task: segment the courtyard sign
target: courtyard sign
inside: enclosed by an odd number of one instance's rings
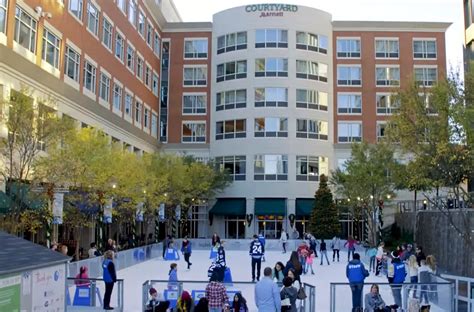
[[[248,12],[261,12],[259,17],[267,17],[280,16],[284,16],[284,12],[297,12],[298,10],[298,6],[294,5],[280,4],[257,4],[253,5],[249,5],[245,6],[245,11]]]

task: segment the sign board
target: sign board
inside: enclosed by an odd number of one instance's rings
[[[137,204],[136,209],[136,221],[139,222],[143,222],[144,220],[144,214],[143,210],[144,208],[144,204],[145,203],[141,202]]]
[[[31,278],[33,287],[31,288],[32,296],[32,311],[39,312],[63,311],[65,306],[65,285],[66,281],[65,272],[65,265],[58,265],[32,271]]]
[[[255,12],[259,13],[259,17],[283,17],[285,12],[289,12],[294,13],[298,11],[298,5],[281,4],[271,3],[265,4],[257,4],[249,5],[245,6],[245,11],[249,13]]]
[[[0,311],[19,312],[20,310],[20,303],[21,281],[21,276],[19,275],[12,276],[0,279]]]
[[[163,203],[161,204],[160,204],[158,213],[159,219],[160,221],[164,221],[165,219],[165,204]]]
[[[111,197],[104,206],[104,223],[109,224],[113,223],[112,222],[112,212],[113,200]]]
[[[60,193],[56,192],[54,193],[53,204],[53,224],[61,224],[63,223],[62,219],[63,219],[64,196],[64,193]]]
[[[181,207],[182,206],[178,205],[176,207],[175,213],[177,221],[178,220],[182,219],[181,218]]]

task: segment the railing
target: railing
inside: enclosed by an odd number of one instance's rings
[[[398,201],[397,204],[398,210],[400,213],[409,212],[423,211],[427,210],[450,209],[472,209],[473,208],[474,193],[471,192],[460,198],[459,199],[446,196],[441,196],[428,199],[420,199],[416,201],[410,200]]]
[[[105,284],[103,279],[90,278],[84,279],[67,278],[66,287],[66,312],[85,311],[103,311],[103,302],[105,291]],[[111,297],[110,306],[114,308],[115,311],[124,311],[124,283],[123,279],[118,279],[114,286]]]
[[[455,311],[454,296],[454,285],[450,282],[438,282],[436,283],[408,283],[400,284],[376,283],[379,287],[379,292],[382,298],[388,306],[396,304],[405,311],[419,311],[421,306],[426,305],[430,305],[432,311]],[[330,312],[351,311],[352,305],[352,291],[349,283],[330,283]],[[366,283],[363,288],[360,300],[361,306],[363,308],[365,295],[370,292],[372,283]]]
[[[149,291],[152,287],[156,289],[162,299],[170,301],[170,307],[174,307],[177,300],[183,291],[188,291],[196,304],[201,297],[205,296],[205,291],[208,281],[180,281],[176,284],[170,285],[167,280],[147,280],[142,285],[142,310],[145,311],[150,298]],[[231,283],[225,283],[225,285],[230,302],[233,301],[234,295],[237,293],[241,293],[244,298],[246,299],[249,311],[257,311],[254,301],[255,282],[234,281]],[[302,287],[304,288],[307,298],[303,300],[297,300],[297,304],[298,312],[312,312],[316,311],[316,293],[315,286],[303,282]]]
[[[441,277],[445,279],[454,283],[454,293],[455,311],[464,312],[470,312],[474,311],[474,278],[456,276],[452,275],[445,274],[441,274]]]

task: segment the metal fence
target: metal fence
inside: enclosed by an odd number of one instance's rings
[[[66,312],[85,311],[103,311],[103,300],[105,292],[105,284],[102,279],[91,278],[83,279],[68,278],[66,284]],[[118,279],[114,286],[111,297],[110,306],[114,308],[115,311],[124,311],[124,283],[123,279]]]
[[[155,288],[163,299],[170,301],[170,307],[174,307],[177,300],[183,291],[188,291],[197,305],[197,303],[201,297],[205,296],[205,291],[208,281],[180,281],[176,284],[170,285],[167,280],[147,280],[142,285],[142,307],[143,311],[146,311],[147,304],[150,299],[149,291],[152,287]],[[257,311],[254,301],[255,282],[234,281],[231,283],[225,283],[225,285],[230,302],[236,293],[241,293],[244,298],[246,298],[249,311]],[[297,300],[297,304],[298,312],[312,312],[316,311],[316,291],[315,286],[303,282],[302,287],[304,288],[307,298],[303,300]]]
[[[456,311],[461,312],[474,312],[474,278],[456,276],[452,275],[445,274],[441,274],[441,277],[449,281],[453,282],[454,286],[454,297],[455,307]]]

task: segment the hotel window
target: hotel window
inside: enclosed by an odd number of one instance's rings
[[[159,78],[157,74],[155,73],[153,73],[152,84],[152,91],[155,96],[158,96],[159,84]]]
[[[216,82],[220,82],[225,80],[229,80],[246,78],[247,76],[247,62],[246,60],[243,60],[239,61],[235,61],[217,65],[217,73]]]
[[[127,68],[133,72],[134,72],[135,68],[134,69],[134,64],[135,52],[134,48],[129,45],[127,48]]]
[[[296,138],[306,138],[311,139],[328,140],[328,123],[325,121],[321,121],[309,119],[297,119]]]
[[[255,130],[254,137],[288,137],[288,118],[281,118],[267,117],[265,118],[255,118]]]
[[[160,39],[159,35],[157,31],[154,31],[154,43],[153,48],[155,55],[157,55],[159,58],[160,54],[161,46]]]
[[[70,13],[74,15],[78,19],[82,21],[83,7],[83,0],[69,0],[69,6],[68,8]],[[4,1],[6,0],[2,0]]]
[[[399,56],[399,43],[398,39],[376,39],[375,42],[376,58],[398,58]]]
[[[416,59],[436,59],[437,57],[437,44],[435,39],[420,39],[418,40],[414,40],[413,43],[413,57]]]
[[[313,62],[311,61],[300,60],[296,60],[296,77],[298,78],[314,80],[318,80],[323,82],[327,82],[327,74],[328,68],[327,64]]]
[[[113,106],[114,110],[118,111],[122,111],[122,99],[123,89],[119,85],[114,83],[113,94]]]
[[[117,5],[122,12],[126,13],[126,0],[117,0]]]
[[[184,86],[206,86],[207,84],[207,67],[203,66],[204,67],[190,67],[184,68]]]
[[[138,12],[138,31],[141,37],[144,38],[145,38],[145,18],[144,14],[140,9]]]
[[[232,120],[220,121],[216,122],[216,140],[228,139],[241,138],[246,138],[246,119],[239,119],[237,120]]]
[[[131,117],[132,115],[132,106],[133,96],[127,92],[126,91],[125,96],[124,111],[126,116]]]
[[[96,90],[96,67],[91,63],[87,60],[85,60],[84,65],[84,87],[90,91],[95,94]]]
[[[379,67],[381,66],[376,66],[376,85],[379,86],[399,86],[400,84],[400,69],[397,67],[389,66]]]
[[[319,181],[319,177],[323,174],[328,175],[328,160],[326,157],[312,156],[306,156],[296,155],[296,181]]]
[[[349,123],[339,122],[338,125],[338,142],[340,143],[361,142],[362,140],[362,124],[360,123]]]
[[[327,111],[328,109],[328,93],[315,90],[303,89],[296,89],[296,107],[299,108],[314,109],[318,110]]]
[[[263,58],[255,60],[255,77],[288,77],[288,59],[284,58]]]
[[[225,171],[229,174],[233,181],[246,181],[246,156],[224,156],[222,157],[216,157],[215,162],[220,170]]]
[[[90,0],[89,0],[87,6],[87,15],[88,19],[87,24],[87,28],[93,35],[98,36],[99,26],[99,14],[98,9],[94,6]]]
[[[36,46],[36,34],[37,22],[21,8],[18,6],[16,6],[15,17],[15,29],[14,40],[22,46],[35,54]]]
[[[135,124],[137,125],[141,125],[142,119],[142,103],[136,100],[135,103]]]
[[[431,98],[431,95],[433,94],[427,93],[420,93],[419,96],[421,101],[425,104],[426,112],[429,115],[438,115],[438,110],[434,104]]]
[[[76,52],[72,47],[66,46],[66,49],[64,63],[64,72],[66,76],[73,80],[77,82],[79,82],[79,78],[80,74],[79,72],[80,60],[80,54]]]
[[[288,48],[288,31],[279,29],[256,29],[256,39],[255,48]]]
[[[247,32],[236,32],[238,33],[233,33],[221,36],[218,37],[217,42],[217,54],[238,50],[247,49]]]
[[[288,180],[288,155],[255,155],[254,162],[254,180],[259,181],[264,181],[262,180],[271,181],[277,181],[279,180],[284,181]]]
[[[338,66],[337,69],[337,84],[340,86],[361,86],[361,67],[359,66]]]
[[[147,87],[147,88],[151,88],[151,84],[150,86],[151,80],[151,69],[147,64],[145,67],[145,78],[144,82]]]
[[[380,115],[390,115],[394,113],[398,110],[400,106],[400,102],[396,99],[396,96],[389,94],[381,94],[377,93],[376,98],[376,102],[377,114]]]
[[[288,107],[288,88],[275,88],[270,87],[266,88],[255,88],[255,107]]]
[[[55,68],[59,68],[60,42],[62,41],[58,37],[46,28],[45,27],[43,34],[42,58],[42,59]]]
[[[113,27],[111,23],[105,18],[103,18],[103,28],[102,41],[105,47],[106,45],[107,49],[112,50],[112,43]]]
[[[246,89],[241,89],[239,90],[232,90],[224,92],[220,92],[216,94],[216,111],[226,110],[240,108],[246,108],[246,100],[247,98]]]
[[[195,114],[205,114],[206,112],[207,99],[206,94],[184,94],[183,97],[183,102],[182,113],[186,115]]]
[[[124,53],[125,41],[121,34],[120,35],[117,31],[116,33],[115,44],[115,55],[123,64],[124,60]]]
[[[158,118],[157,114],[153,113],[152,112],[151,127],[151,133],[153,137],[157,137],[158,131]]]
[[[111,81],[109,77],[103,73],[101,73],[100,76],[100,85],[99,94],[100,98],[107,102],[109,102],[110,92],[110,83]]]
[[[136,15],[137,7],[136,0],[129,0],[128,13],[128,18],[129,22],[134,26],[132,27],[136,27]]]
[[[319,41],[319,52],[325,54],[327,54],[328,44],[328,37],[323,35],[319,35],[318,37]]]
[[[312,51],[317,52],[319,51],[318,42],[318,35],[310,33],[302,32],[297,31],[299,32],[296,32],[296,48],[299,49]]]
[[[150,47],[152,46],[153,34],[153,30],[154,32],[153,26],[149,23],[147,23],[147,28],[146,41],[148,46]]]
[[[338,38],[336,43],[337,49],[337,57],[340,58],[360,58],[361,54],[361,43],[360,39],[352,38]]]
[[[414,67],[415,80],[420,86],[429,87],[434,85],[437,81],[437,68],[435,67],[416,67],[415,69]]]
[[[137,70],[136,74],[138,79],[142,81],[143,79],[144,61],[140,56],[137,56]]]
[[[385,123],[378,122],[377,125],[376,129],[376,133],[377,141],[379,142],[383,140],[386,135],[386,130],[388,127],[389,126]]]
[[[188,121],[190,122],[183,122],[182,127],[182,142],[185,143],[205,143],[206,139],[206,124],[204,123],[200,123],[194,122]]]
[[[337,98],[337,102],[338,114],[361,114],[362,112],[362,99],[361,94],[350,94],[338,93]]]
[[[0,33],[6,33],[6,29],[7,11],[7,0],[0,0]]]
[[[189,39],[185,40],[185,45],[184,58],[191,59],[196,59],[207,58],[208,48],[208,40],[206,39]]]
[[[144,109],[143,124],[145,129],[148,129],[149,127],[149,110],[146,106]]]

